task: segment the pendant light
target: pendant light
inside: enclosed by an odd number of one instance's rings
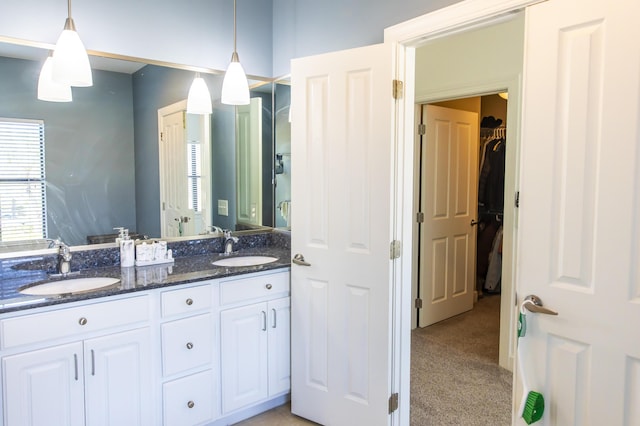
[[[90,64],[86,50],[76,31],[74,22],[71,16],[71,0],[68,0],[68,16],[65,22],[64,29],[58,39],[55,48],[53,56],[53,79],[57,82],[71,86],[87,87],[93,85]]]
[[[234,48],[230,63],[224,77],[222,89],[221,102],[228,105],[246,105],[250,103],[247,77],[241,64],[236,49],[236,0],[234,0],[234,17],[233,21],[234,33],[233,38]]]
[[[187,113],[194,114],[212,114],[212,107],[211,96],[206,83],[199,73],[197,73],[188,92],[187,105]]]
[[[55,82],[52,76],[52,69],[53,61],[52,52],[50,52],[41,69],[38,81],[37,93],[37,97],[39,100],[55,102],[68,102],[72,101],[72,94],[71,87],[67,85]]]

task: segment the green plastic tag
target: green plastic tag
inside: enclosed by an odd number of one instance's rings
[[[526,333],[526,315],[522,313],[519,314],[518,325],[518,337],[524,337]]]

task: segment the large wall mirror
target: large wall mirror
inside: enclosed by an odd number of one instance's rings
[[[192,200],[196,193],[201,211],[188,213],[185,226],[174,226],[172,233],[164,232],[162,222],[166,201],[161,199],[159,112],[164,108],[178,105],[185,100],[195,72],[188,67],[91,56],[94,85],[88,88],[73,88],[73,101],[66,103],[37,101],[36,91],[39,72],[48,51],[41,48],[0,41],[0,118],[41,121],[43,125],[46,196],[46,219],[43,224],[48,238],[60,238],[69,245],[83,245],[93,242],[105,242],[100,237],[114,233],[113,227],[124,227],[134,233],[151,237],[197,236],[221,229],[242,230],[260,227],[288,227],[290,214],[290,176],[289,87],[286,83],[257,78],[250,80],[252,103],[245,108],[222,105],[219,101],[223,75],[202,72],[212,96],[214,108],[210,116],[183,115],[187,143],[185,152],[206,157],[205,170],[188,170],[185,153],[184,171],[188,172],[175,187],[176,192],[184,191],[184,198]],[[20,220],[21,209],[0,187],[0,237],[3,221]],[[200,193],[194,190],[193,171],[201,177]],[[5,250],[17,250],[11,242],[4,242]],[[37,236],[25,233],[25,240],[38,240]],[[276,142],[279,134],[283,143]]]

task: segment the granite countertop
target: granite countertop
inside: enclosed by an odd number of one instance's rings
[[[11,266],[12,274],[0,275],[0,313],[29,309],[39,307],[104,297],[212,279],[217,279],[250,273],[286,268],[290,267],[290,248],[281,246],[243,247],[231,255],[225,255],[215,252],[178,257],[171,263],[139,267],[120,268],[119,264],[99,267],[91,267],[70,275],[68,279],[88,277],[102,277],[119,278],[120,282],[112,286],[82,293],[47,296],[22,295],[19,290],[26,286],[54,280],[50,278],[46,270],[36,268],[37,263],[28,261],[16,262]],[[261,265],[241,267],[228,267],[212,265],[214,261],[229,257],[255,255],[277,257],[277,261]]]

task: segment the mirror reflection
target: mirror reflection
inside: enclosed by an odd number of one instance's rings
[[[287,205],[283,216],[281,203],[289,199],[290,165],[289,148],[274,143],[274,134],[279,133],[285,139],[281,116],[288,115],[288,95],[274,96],[281,85],[265,81],[250,81],[252,103],[245,109],[220,104],[222,74],[203,74],[213,98],[213,114],[208,116],[186,114],[183,105],[195,73],[183,69],[111,59],[92,57],[94,87],[73,88],[73,101],[68,103],[43,102],[36,99],[37,78],[48,51],[30,47],[27,55],[6,52],[6,45],[0,43],[0,91],[4,98],[0,106],[0,118],[43,122],[43,164],[46,195],[41,197],[41,237],[60,238],[71,246],[108,240],[115,232],[112,228],[123,226],[132,234],[153,237],[187,236],[215,232],[218,228],[241,230],[262,226],[287,226]],[[166,131],[161,112],[173,107],[182,122],[184,140],[179,159],[173,165],[161,163],[162,133]],[[22,222],[23,209],[3,186],[0,190],[0,240],[5,240],[2,224]],[[180,194],[181,211],[169,206],[166,194]],[[23,179],[29,183],[23,192],[38,196],[31,186],[34,174],[31,169]],[[25,239],[39,239],[36,235],[23,232]],[[160,170],[164,165],[166,176]]]

